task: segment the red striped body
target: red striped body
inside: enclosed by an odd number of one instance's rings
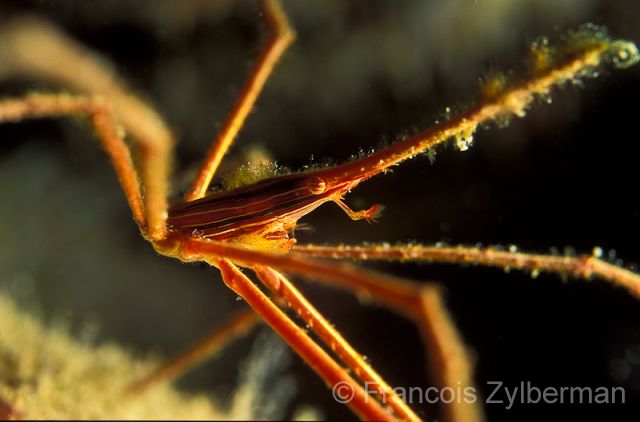
[[[289,234],[294,228],[299,219],[324,203],[330,201],[336,201],[344,210],[346,206],[340,202],[341,198],[359,183],[383,171],[403,158],[402,149],[402,142],[378,153],[334,167],[308,172],[279,176],[263,180],[253,184],[229,191],[212,193],[201,199],[185,202],[175,206],[169,210],[168,223],[170,230],[181,235],[190,235],[224,241],[238,241],[245,245],[256,248],[288,250],[292,242],[289,238]],[[348,210],[352,219],[375,217],[380,206],[375,206],[366,212],[354,213]]]
[[[192,233],[199,236],[219,240],[232,240],[254,235],[269,241],[289,241],[288,233],[292,231],[298,219],[312,211],[325,202],[340,198],[352,182],[336,183],[329,189],[322,178],[318,177],[319,172],[293,174],[266,179],[254,184],[230,191],[213,193],[201,199],[183,203],[171,208],[169,212],[168,222],[171,229],[185,234]]]

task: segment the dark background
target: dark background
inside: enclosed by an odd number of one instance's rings
[[[529,45],[539,34],[558,35],[587,21],[605,25],[614,36],[640,41],[640,5],[630,1],[459,0],[451,1],[286,1],[285,5],[299,38],[278,67],[231,153],[238,161],[252,144],[263,148],[282,165],[294,169],[328,159],[338,163],[361,150],[431,126],[446,106],[461,107],[474,97],[480,77],[496,69],[519,69]],[[350,221],[337,206],[327,205],[302,220],[316,230],[298,234],[299,242],[332,243],[407,241],[515,245],[526,251],[547,252],[553,247],[589,254],[595,245],[630,268],[639,262],[638,141],[640,66],[555,91],[552,105],[537,104],[524,119],[516,119],[505,129],[480,130],[473,148],[463,154],[450,147],[440,149],[433,166],[425,156],[403,164],[391,174],[371,180],[346,198],[356,210],[376,202],[388,206],[377,225]],[[171,356],[206,333],[231,312],[244,306],[224,287],[215,271],[200,265],[184,265],[157,256],[139,236],[109,165],[86,126],[68,119],[36,121],[0,126],[0,284],[25,306],[36,307],[45,318],[64,314],[79,327],[87,320],[99,323],[98,341],[116,340],[144,354],[156,350]],[[640,413],[640,303],[627,292],[602,281],[566,281],[544,274],[533,280],[526,274],[491,269],[409,264],[379,264],[374,267],[419,280],[435,280],[446,287],[449,307],[467,343],[477,354],[477,382],[481,390],[493,379],[515,388],[523,380],[538,386],[623,386],[628,394],[626,405],[519,405],[508,411],[497,405],[487,406],[488,420],[523,420],[558,417],[636,420]],[[230,108],[266,35],[257,2],[139,1],[1,1],[0,20],[27,12],[48,18],[109,59],[136,91],[156,105],[178,137],[174,195],[184,188]],[[348,295],[299,280],[299,286],[394,386],[428,386],[422,346],[412,323],[376,307],[363,305]],[[235,343],[224,354],[178,381],[186,390],[211,391],[218,400],[231,393],[237,370],[254,337]],[[295,357],[287,373],[294,374],[298,390],[292,402],[282,404],[285,416],[301,403],[316,406],[326,418],[352,418],[351,412],[334,402],[323,384]],[[28,79],[12,77],[0,83],[2,96],[59,88]]]

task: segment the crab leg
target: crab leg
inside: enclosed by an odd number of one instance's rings
[[[599,258],[600,252],[598,248],[594,248],[594,255],[570,256],[561,256],[525,253],[514,251],[504,251],[489,247],[482,248],[458,246],[446,247],[415,244],[402,246],[378,245],[349,246],[345,245],[336,246],[302,245],[293,247],[294,254],[309,257],[362,260],[405,261],[433,262],[457,264],[478,265],[518,270],[529,271],[534,277],[542,271],[588,279],[594,276],[601,278],[626,289],[636,297],[640,297],[640,274],[631,271],[609,263]]]
[[[418,416],[412,411],[383,379],[322,315],[294,286],[284,275],[267,266],[258,266],[253,269],[260,280],[280,298],[284,300],[304,321],[311,330],[318,335],[325,345],[329,347],[352,371],[359,378],[368,386],[376,389],[380,400],[392,408],[401,420],[419,420]]]
[[[155,241],[166,237],[167,199],[169,188],[170,158],[174,141],[173,136],[161,118],[152,107],[131,93],[124,82],[107,66],[103,64],[105,60],[68,37],[47,22],[32,18],[24,18],[13,22],[5,27],[0,34],[0,60],[3,66],[1,71],[30,75],[56,82],[80,91],[92,97],[101,97],[105,103],[109,105],[113,116],[135,140],[141,164],[140,174],[144,189],[144,198],[146,218],[145,234]],[[141,221],[138,215],[135,221]]]
[[[186,196],[185,201],[192,201],[203,197],[224,156],[238,134],[277,62],[290,44],[294,41],[295,35],[287,20],[286,14],[277,0],[262,0],[265,18],[273,33],[263,50],[242,91],[231,113],[228,117],[220,133],[214,142],[196,179],[190,191]]]
[[[326,383],[336,391],[336,387],[347,386],[349,392],[346,398],[349,406],[359,417],[368,420],[388,420],[393,417],[352,378],[347,371],[343,368],[307,335],[305,331],[297,325],[285,314],[245,275],[230,260],[214,258],[221,271],[223,279],[226,285],[244,299],[310,366],[317,373],[324,379]]]
[[[98,98],[92,98],[59,94],[33,94],[22,98],[4,100],[0,101],[0,123],[10,121],[18,121],[28,118],[38,118],[80,114],[87,116],[94,126],[98,137],[103,147],[110,157],[114,168],[133,214],[133,218],[143,231],[146,227],[145,212],[139,180],[132,159],[130,152],[113,117],[111,110],[105,102]]]
[[[455,387],[459,381],[461,385],[471,386],[472,366],[461,339],[443,306],[439,306],[433,297],[433,287],[410,280],[400,278],[361,268],[348,264],[335,264],[293,254],[283,255],[267,254],[205,239],[192,239],[184,242],[182,249],[184,258],[191,259],[199,258],[207,260],[207,256],[225,257],[248,267],[267,266],[314,279],[323,283],[359,294],[368,295],[375,301],[415,321],[429,347],[434,347],[445,352],[440,355],[441,365],[435,365],[433,370],[438,379],[451,383],[447,386]],[[451,416],[450,421],[474,420],[483,421],[483,413],[476,403],[470,403],[467,410],[452,410],[444,412],[449,415],[466,415],[470,419],[457,419]],[[305,318],[312,314],[308,309],[302,308]],[[285,300],[291,300],[290,293],[282,293]],[[444,328],[441,333],[438,328]],[[379,394],[384,390],[380,389]]]
[[[437,286],[429,286],[422,289],[420,299],[423,311],[423,316],[418,323],[427,351],[427,360],[430,364],[430,371],[441,391],[445,388],[454,389],[456,396],[451,402],[444,403],[441,410],[443,419],[450,422],[480,422],[485,420],[484,413],[477,396],[478,392],[474,386],[472,377],[473,373],[473,361],[449,313],[444,304],[441,291]]]
[[[138,394],[147,390],[152,386],[160,383],[169,381],[183,374],[205,360],[209,357],[214,355],[235,339],[246,334],[261,321],[257,314],[250,309],[238,313],[226,322],[221,328],[217,328],[198,343],[187,350],[174,359],[166,363],[153,372],[131,384],[128,389],[128,394]]]

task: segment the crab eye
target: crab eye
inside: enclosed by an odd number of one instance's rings
[[[327,187],[326,184],[325,180],[319,177],[314,177],[308,182],[307,187],[311,193],[316,194],[321,194],[325,192]]]

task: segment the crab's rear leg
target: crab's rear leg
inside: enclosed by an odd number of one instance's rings
[[[224,323],[222,327],[217,328],[196,344],[173,359],[164,364],[154,371],[148,374],[143,378],[137,380],[130,385],[127,390],[127,394],[137,394],[145,392],[151,387],[171,380],[183,374],[223,349],[223,348],[234,340],[246,334],[261,321],[258,315],[251,309],[239,312]]]
[[[409,408],[389,385],[383,379],[347,341],[295,287],[283,274],[267,266],[256,266],[254,270],[262,282],[278,297],[288,304],[312,331],[317,334],[324,344],[331,349],[366,386],[368,391],[375,391],[378,398],[386,405],[392,408],[398,417],[403,420],[419,420],[418,416]]]
[[[368,397],[369,392],[364,390],[347,371],[343,368],[308,336],[305,331],[292,321],[230,261],[212,256],[208,256],[208,261],[220,267],[225,284],[244,299],[255,311],[240,313],[188,351],[144,378],[133,383],[128,389],[128,393],[139,393],[158,383],[169,380],[198,364],[208,356],[251,328],[257,321],[257,314],[265,321],[331,386],[344,386],[352,397],[345,397],[354,411],[363,418],[370,420],[389,420],[395,418],[375,400]],[[300,311],[299,302],[308,303],[290,284],[282,275],[267,267],[262,266],[255,270],[267,286],[279,293],[279,298],[289,301]],[[393,410],[402,409],[397,413],[402,420],[420,420],[399,398],[387,385],[389,396],[390,406]],[[335,332],[328,322],[314,309],[310,307],[305,314],[311,322]],[[378,387],[385,382],[374,371],[372,380]],[[344,339],[336,347],[338,355],[342,354],[343,346],[349,346]],[[373,371],[369,368],[368,374]]]
[[[317,374],[331,386],[348,386],[348,406],[362,418],[368,420],[389,420],[394,417],[378,402],[370,398],[368,394],[352,377],[347,370],[342,367],[318,345],[314,342],[304,330],[296,324],[277,306],[245,275],[230,261],[224,258],[215,260],[221,271],[223,279],[226,285],[240,296],[306,361]]]
[[[434,382],[442,388],[446,387],[456,389],[457,395],[453,401],[440,409],[444,421],[454,422],[481,421],[485,419],[483,410],[478,403],[477,391],[474,386],[473,379],[473,360],[444,303],[440,288],[435,285],[421,288],[420,299],[422,314],[418,323],[427,351],[427,356],[431,375],[436,378]]]
[[[326,346],[360,379],[368,386],[367,392],[378,391],[377,398],[393,409],[396,415],[403,420],[419,420],[418,416],[408,407],[396,393],[366,361],[310,303],[293,285],[284,275],[266,266],[258,266],[253,269],[258,277],[273,293],[280,302],[288,304],[312,331],[317,334]],[[251,328],[257,321],[257,314],[251,310],[235,316],[196,345],[130,386],[129,393],[141,393],[156,384],[167,381],[186,372]]]
[[[225,257],[248,267],[266,266],[317,280],[329,285],[350,291],[358,295],[367,295],[377,302],[412,320],[417,324],[425,342],[435,358],[432,369],[435,379],[451,383],[440,387],[463,388],[472,388],[472,364],[454,325],[439,298],[433,297],[439,292],[431,286],[365,269],[346,264],[334,264],[292,254],[284,255],[271,255],[205,239],[193,239],[183,242],[183,253],[194,258]],[[450,422],[469,421],[484,421],[483,411],[476,401],[457,401],[447,404],[444,413]],[[285,299],[290,299],[290,293],[286,293]]]
[[[394,391],[317,310],[303,296],[284,275],[266,266],[259,266],[253,269],[260,279],[276,296],[280,301],[284,302],[302,318],[306,325],[319,336],[326,346],[331,348],[333,353],[348,366],[351,371],[368,386],[367,392],[377,390],[379,399],[392,408],[401,420],[419,420],[418,416],[406,405]],[[220,328],[216,329],[197,344],[130,386],[127,392],[137,394],[148,390],[152,386],[172,379],[188,371],[250,329],[259,321],[258,314],[251,310],[240,313],[232,318]]]
[[[289,24],[285,13],[278,0],[262,0],[265,19],[270,27],[272,34],[262,51],[245,85],[230,114],[227,118],[220,133],[215,140],[195,181],[190,191],[186,196],[187,201],[196,200],[204,196],[223,158],[241,129],[246,119],[274,68],[282,55],[295,38],[294,32]]]

